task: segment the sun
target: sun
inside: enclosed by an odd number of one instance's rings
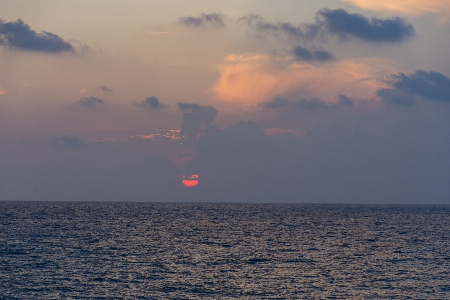
[[[197,185],[198,183],[198,178],[199,178],[197,174],[193,174],[189,176],[183,176],[183,177],[182,181],[185,186],[189,187],[193,187]]]

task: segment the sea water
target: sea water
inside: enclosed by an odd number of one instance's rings
[[[0,202],[0,299],[409,299],[450,299],[450,206],[394,206],[275,204],[123,203],[6,202]]]

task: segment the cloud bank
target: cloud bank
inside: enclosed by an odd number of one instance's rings
[[[0,45],[6,46],[15,49],[29,51],[52,53],[70,52],[75,53],[74,47],[68,42],[59,37],[58,35],[45,31],[38,33],[32,29],[20,19],[14,22],[5,22],[0,19]]]

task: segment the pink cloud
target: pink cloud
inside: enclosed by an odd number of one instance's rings
[[[337,93],[359,100],[372,98],[377,90],[385,85],[378,79],[383,75],[396,72],[390,68],[388,62],[379,59],[349,60],[315,65],[296,61],[291,58],[279,57],[257,54],[244,54],[242,55],[228,55],[219,67],[220,77],[212,87],[212,92],[222,101],[233,103],[240,103],[246,106],[255,106],[262,102],[271,100],[281,96],[291,100],[297,100],[303,98],[318,98],[327,103],[334,104],[338,102]]]

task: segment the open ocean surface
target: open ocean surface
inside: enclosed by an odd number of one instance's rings
[[[450,206],[393,206],[285,204],[116,203],[16,202],[0,202],[0,299],[450,299]]]

